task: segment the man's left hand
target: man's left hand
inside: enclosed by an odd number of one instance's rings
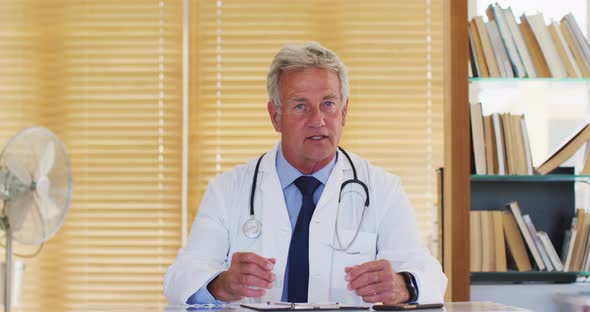
[[[388,260],[380,259],[382,260],[371,261],[355,266],[345,268],[346,278],[348,282],[347,289],[354,290],[356,294],[362,297],[364,302],[371,303],[382,302],[386,304],[393,304],[406,303],[409,299],[409,294],[403,276],[395,272]]]

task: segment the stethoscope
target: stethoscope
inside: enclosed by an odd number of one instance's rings
[[[358,179],[356,169],[348,153],[343,148],[339,147],[337,148],[344,154],[351,166],[353,173],[353,178],[345,181],[341,185],[336,216],[335,230],[338,246],[330,246],[333,248],[340,251],[344,251],[348,250],[358,235],[369,204],[369,194],[367,185]],[[347,185],[351,185],[353,184],[357,184],[363,187],[365,198],[364,206],[360,220],[355,233],[349,243],[342,247],[342,245],[338,230],[338,217],[340,206],[340,202],[342,198],[342,192]],[[254,239],[258,238],[262,232],[262,223],[255,218],[254,207],[255,190],[257,183],[257,178],[261,161],[265,154],[262,154],[257,161],[254,173],[250,197],[250,218],[244,223],[243,228],[244,235],[249,238]]]

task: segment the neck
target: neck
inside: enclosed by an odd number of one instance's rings
[[[302,173],[306,175],[312,174],[320,170],[325,167],[333,160],[336,155],[336,152],[330,157],[328,157],[319,161],[315,161],[310,159],[307,159],[302,161],[298,161],[285,154],[283,150],[283,154],[286,160],[294,167]]]

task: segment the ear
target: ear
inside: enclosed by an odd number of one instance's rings
[[[342,111],[342,126],[345,126],[346,122],[346,118],[348,105],[348,98],[347,100]]]
[[[276,131],[280,133],[282,128],[281,123],[280,112],[278,112],[277,108],[274,102],[270,101],[267,104],[267,109],[272,123],[275,130]]]

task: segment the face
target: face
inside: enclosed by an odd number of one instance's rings
[[[282,73],[279,79],[279,93],[282,111],[278,112],[274,103],[268,102],[268,110],[275,130],[281,134],[282,150],[287,161],[302,172],[307,174],[312,173],[324,167],[335,157],[336,151],[345,121],[348,101],[343,102],[340,87],[340,81],[337,74],[332,71],[319,68],[311,67],[286,71]]]

